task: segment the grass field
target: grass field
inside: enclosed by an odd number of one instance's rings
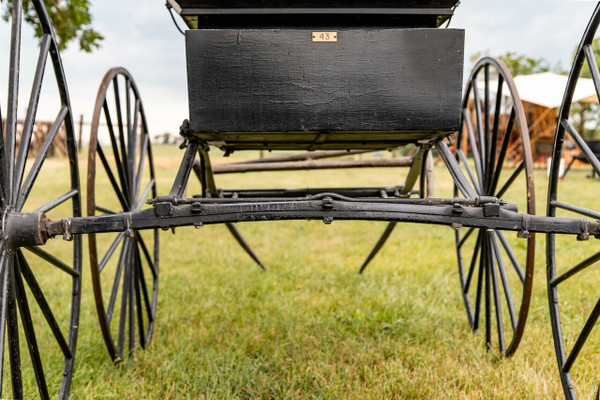
[[[264,274],[239,247],[223,225],[206,226],[201,229],[183,228],[161,234],[160,286],[156,327],[152,345],[115,367],[108,357],[97,324],[87,258],[87,245],[84,241],[84,286],[76,365],[71,392],[72,399],[475,399],[562,399],[553,348],[545,287],[545,236],[537,235],[536,272],[532,302],[525,334],[516,355],[507,360],[485,350],[484,339],[470,331],[460,293],[453,232],[449,227],[401,224],[363,276],[357,274],[358,268],[385,227],[385,223],[335,221],[331,226],[315,221],[241,223],[237,226],[270,269]],[[217,185],[228,188],[387,185],[402,183],[406,170],[391,169],[241,174],[217,177]],[[166,194],[174,178],[182,152],[172,147],[158,147],[154,150],[160,194]],[[587,167],[573,170],[567,178],[575,188],[600,195],[600,185],[586,178]],[[436,197],[451,197],[452,183],[443,165],[436,166]],[[547,179],[544,170],[536,170],[538,214],[544,214]],[[194,181],[187,192],[194,195],[199,187]],[[588,378],[595,382],[593,367]],[[84,159],[80,176],[85,177]]]

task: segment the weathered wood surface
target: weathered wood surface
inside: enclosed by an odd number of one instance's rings
[[[337,30],[337,42],[313,43],[312,30],[278,29],[215,29],[186,31],[188,67],[188,82],[191,130],[198,136],[209,141],[225,141],[228,148],[236,148],[235,143],[245,143],[241,148],[268,148],[271,142],[294,142],[299,143],[332,142],[376,142],[390,144],[410,142],[431,136],[431,132],[450,132],[459,128],[462,84],[464,31],[451,29],[405,29]]]

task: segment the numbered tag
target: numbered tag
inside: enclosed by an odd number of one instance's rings
[[[338,34],[337,32],[312,32],[312,41],[315,42],[337,42]]]

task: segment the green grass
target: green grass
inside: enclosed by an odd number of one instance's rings
[[[295,221],[238,224],[239,229],[270,269],[264,274],[239,247],[223,225],[206,226],[201,229],[183,228],[161,234],[160,286],[156,328],[151,346],[118,365],[113,365],[105,350],[96,319],[87,258],[87,245],[84,241],[84,286],[76,367],[71,388],[72,399],[488,399],[557,399],[562,397],[552,342],[545,287],[545,237],[538,234],[533,298],[525,335],[516,355],[507,360],[485,350],[484,339],[470,331],[460,293],[453,232],[449,227],[404,224],[397,227],[385,247],[361,277],[357,274],[358,268],[385,227],[385,222],[334,222],[331,226],[315,221]],[[219,187],[279,187],[388,185],[402,183],[407,170],[390,169],[242,174],[216,177]],[[154,149],[160,195],[167,193],[175,176],[182,152],[168,146]],[[584,177],[587,169],[573,170],[567,180],[574,189],[585,187],[597,197],[600,185]],[[451,197],[452,183],[443,166],[436,167],[436,197]],[[546,171],[536,170],[538,214],[545,214]],[[191,195],[199,190],[195,181],[186,194]],[[585,379],[595,382],[593,367]],[[214,163],[223,161],[214,153]],[[81,176],[86,177],[83,160]],[[238,158],[253,156],[233,154]]]

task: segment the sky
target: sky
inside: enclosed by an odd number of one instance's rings
[[[105,37],[101,48],[90,54],[80,52],[74,45],[61,54],[69,89],[75,121],[83,114],[85,122],[90,120],[98,87],[106,71],[113,66],[122,66],[129,70],[138,86],[145,109],[151,135],[167,132],[177,133],[182,121],[188,116],[185,50],[184,37],[176,30],[165,6],[165,0],[92,0],[91,10],[94,28]],[[451,22],[451,27],[465,29],[465,74],[470,68],[470,56],[479,51],[488,51],[492,56],[512,51],[535,58],[545,58],[553,64],[560,62],[565,69],[569,69],[573,52],[596,5],[592,1],[542,0],[462,0]],[[22,76],[31,76],[37,55],[36,42],[30,29],[26,27],[23,32],[23,49]],[[41,118],[47,112],[48,118],[53,120],[54,111],[52,107],[40,107]],[[0,37],[8,38],[9,33],[8,24],[0,22]],[[7,39],[0,42],[0,52],[8,54]],[[5,62],[0,64],[0,77],[7,75]],[[22,102],[28,99],[27,89],[22,89]]]

